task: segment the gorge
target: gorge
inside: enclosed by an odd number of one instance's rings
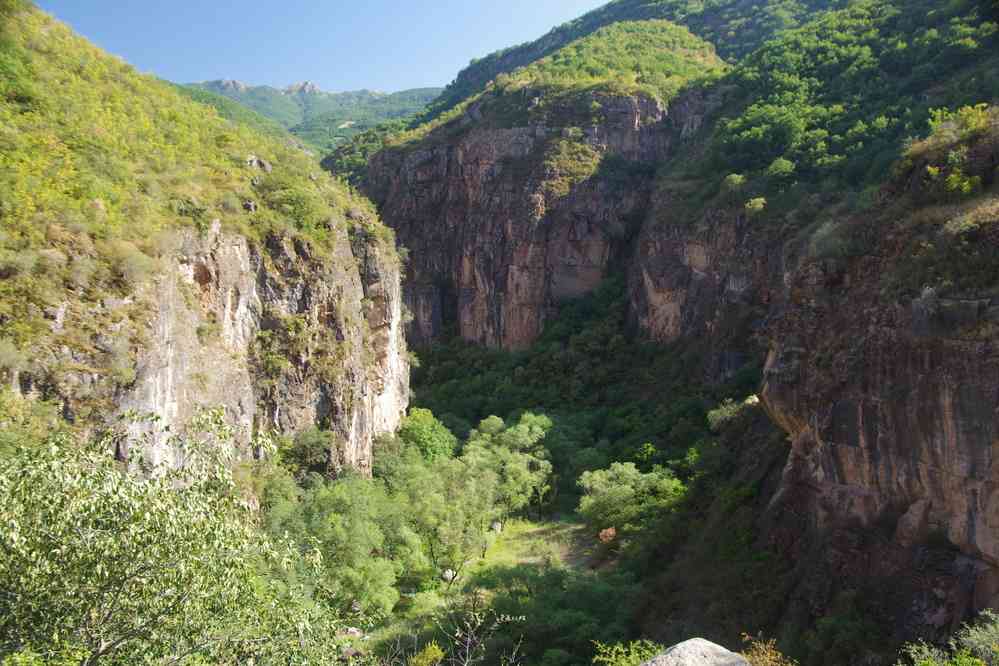
[[[0,398],[0,492],[21,499],[24,470],[64,464],[44,457],[46,435],[99,443],[120,462],[183,473],[197,434],[204,408],[218,408],[235,491],[269,545],[290,548],[288,573],[262,564],[245,594],[313,617],[336,644],[301,637],[258,662],[321,663],[410,663],[638,664],[695,635],[736,648],[746,634],[748,663],[802,664],[895,664],[991,664],[999,658],[986,643],[999,603],[999,492],[993,458],[999,430],[999,245],[996,234],[999,163],[999,6],[987,0],[710,0],[616,0],[533,41],[476,61],[420,113],[338,138],[320,163],[291,136],[258,130],[266,121],[134,72],[26,3],[4,0],[2,107],[0,367],[7,389]],[[70,661],[42,635],[55,605],[37,615],[0,600],[0,610],[18,620],[0,624],[0,658],[36,655],[42,664],[166,662],[182,651],[177,642],[107,657],[88,629],[62,629],[93,661]],[[273,623],[198,663],[240,663],[257,637],[291,630]],[[27,498],[3,509],[8,524],[30,524]],[[45,557],[6,540],[11,566]],[[479,636],[473,655],[462,656],[454,634]]]

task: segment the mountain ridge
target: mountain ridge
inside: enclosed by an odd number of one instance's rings
[[[221,79],[183,85],[188,89],[205,91],[226,97],[281,125],[292,134],[315,149],[326,151],[368,129],[384,122],[413,115],[421,111],[442,92],[440,88],[416,88],[387,93],[366,89],[338,92],[323,91],[315,83],[303,81],[280,88],[264,85],[256,86],[229,79]]]

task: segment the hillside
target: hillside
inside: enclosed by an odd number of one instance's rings
[[[139,74],[23,0],[0,3],[0,666],[273,664],[391,666],[688,666],[684,650],[718,652],[718,666],[993,666],[999,658],[999,1],[979,0],[616,0],[535,40],[472,63],[427,111],[412,116],[436,90],[326,94],[307,82],[279,90],[225,81],[184,88]],[[304,146],[332,150],[320,164]]]
[[[777,31],[794,27],[814,16],[816,12],[843,6],[845,0],[708,0],[704,3],[687,0],[615,0],[606,5],[570,22],[554,28],[546,35],[534,41],[511,47],[472,61],[447,87],[432,107],[431,114],[442,113],[482,89],[497,76],[511,72],[547,56],[571,43],[609,25],[624,21],[660,19],[684,25],[692,32],[715,46],[722,57],[730,61],[736,60],[752,51]]]
[[[991,390],[974,372],[975,364],[993,364],[996,253],[990,235],[995,216],[999,30],[993,3],[897,0],[801,13],[799,26],[773,32],[764,44],[716,46],[739,62],[724,64],[686,18],[687,29],[660,19],[614,22],[542,55],[502,73],[435,119],[384,133],[358,178],[410,254],[405,297],[414,317],[408,337],[425,359],[417,375],[416,403],[439,410],[456,429],[485,415],[529,408],[551,414],[587,446],[586,461],[607,457],[652,473],[661,464],[689,482],[683,509],[668,511],[635,549],[644,591],[636,595],[643,634],[669,644],[697,634],[732,646],[747,627],[778,637],[783,648],[807,664],[892,663],[898,645],[919,635],[940,641],[947,632],[932,617],[954,627],[995,601],[990,585],[996,575],[982,521],[990,509],[958,488],[989,483],[990,465],[963,465],[994,433]],[[708,432],[711,400],[744,399],[730,383],[762,369],[759,410],[746,408],[745,434]],[[697,14],[703,25],[720,24],[735,15],[723,10]],[[654,72],[667,84],[643,84],[645,49]],[[619,302],[604,291],[618,280],[624,282]],[[974,559],[976,575],[962,574],[963,557]],[[335,172],[346,147],[323,163]],[[700,472],[685,476],[690,455]],[[685,362],[684,380],[669,381]]]
[[[277,121],[259,114],[248,107],[225,96],[202,89],[187,86],[175,85],[176,90],[182,94],[199,103],[213,107],[220,116],[235,123],[241,124],[249,127],[258,133],[287,140],[294,140],[287,129]]]
[[[310,146],[324,152],[368,129],[383,122],[407,117],[422,111],[442,90],[437,88],[412,89],[389,94],[365,90],[339,93],[323,92],[308,82],[278,89],[267,86],[251,86],[235,81],[212,81],[186,85],[189,89],[205,91],[228,98],[283,126],[292,134]]]
[[[398,381],[405,381],[397,326],[383,330],[380,316],[401,318],[392,282],[399,270],[390,231],[381,225],[369,201],[323,174],[316,163],[279,132],[258,133],[261,122],[248,112],[224,118],[217,111],[107,55],[40,11],[14,8],[4,17],[3,142],[0,175],[2,281],[0,285],[0,363],[7,387],[58,402],[61,413],[83,428],[100,426],[127,409],[157,412],[165,424],[179,427],[207,402],[228,405],[230,417],[246,428],[269,422],[280,431],[321,423],[342,433],[343,456],[365,463],[374,433],[399,417]],[[170,457],[165,437],[157,436],[149,450],[154,458]],[[274,356],[293,343],[301,355],[292,361]],[[394,364],[395,379],[379,375],[380,362]],[[318,280],[325,285],[303,296],[300,285]],[[380,347],[388,354],[375,362],[367,354]],[[377,331],[360,325],[370,315]],[[298,339],[284,327],[297,324]]]
[[[426,122],[416,118],[407,123],[387,123],[355,137],[352,141],[337,148],[322,161],[324,168],[356,184],[365,183],[370,158],[384,147],[393,149],[415,143],[439,144],[441,137],[457,135],[470,128],[507,128],[545,122],[554,127],[582,127],[603,117],[609,111],[602,108],[603,100],[613,106],[615,98],[641,94],[654,104],[666,105],[684,85],[692,81],[715,77],[727,68],[711,46],[682,27],[665,21],[651,20],[619,23],[605,27],[526,67],[500,76],[482,92],[473,95],[454,108]]]

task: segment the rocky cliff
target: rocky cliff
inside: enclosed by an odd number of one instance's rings
[[[696,90],[661,106],[640,97],[600,97],[601,113],[589,122],[568,121],[570,111],[504,127],[476,104],[416,148],[384,150],[371,164],[372,195],[412,256],[406,299],[415,315],[410,339],[419,346],[453,331],[472,342],[515,349],[531,344],[558,301],[587,293],[614,267],[628,274],[631,318],[644,335],[664,343],[697,343],[707,350],[703,372],[710,379],[730,376],[750,362],[766,363],[760,397],[769,416],[793,441],[782,473],[753,480],[768,490],[755,526],[758,542],[788,563],[782,618],[800,628],[832,614],[847,594],[885,595],[880,612],[894,640],[945,636],[975,611],[999,604],[999,505],[993,461],[997,429],[996,333],[999,304],[989,286],[995,284],[994,204],[988,201],[951,209],[927,198],[924,162],[879,189],[861,214],[834,195],[811,194],[781,219],[747,209],[744,197],[714,194],[691,205],[697,181],[666,167],[655,183],[642,170],[650,162],[700,159],[721,97]],[[997,162],[995,144],[970,146],[971,176],[990,185]],[[597,164],[565,179],[551,158],[561,141],[575,142],[574,161]]]
[[[790,438],[791,450],[779,479],[771,479],[758,527],[760,540],[791,562],[789,598],[783,612],[784,622],[826,616],[847,589],[881,596],[881,611],[893,637],[945,636],[974,612],[999,605],[999,562],[995,452],[997,438],[996,329],[999,307],[992,286],[999,253],[994,242],[995,199],[985,196],[960,205],[938,205],[927,170],[933,158],[902,161],[899,172],[878,192],[875,203],[858,215],[842,208],[836,220],[799,229],[775,227],[720,199],[691,216],[667,181],[656,190],[647,220],[637,238],[629,269],[632,315],[645,334],[662,342],[698,341],[709,346],[705,373],[720,377],[752,358],[766,359],[760,399],[770,417]],[[969,147],[969,173],[987,186],[993,179],[999,148],[994,130]],[[938,150],[940,161],[953,147]],[[822,201],[805,204],[821,210]]]
[[[531,115],[525,123],[503,123],[491,115],[488,99],[471,105],[462,116],[413,149],[390,149],[376,155],[369,168],[370,192],[410,256],[405,298],[414,317],[409,341],[418,346],[440,338],[451,322],[463,338],[487,345],[521,349],[536,339],[556,303],[588,293],[604,278],[611,263],[622,256],[648,204],[651,186],[649,165],[670,155],[675,136],[684,137],[698,129],[704,101],[697,94],[668,106],[647,97],[595,94]],[[529,105],[535,93],[529,90],[520,93]]]
[[[0,6],[0,59],[13,64],[4,84],[5,167],[0,175],[3,232],[0,236],[0,374],[5,390],[54,404],[76,428],[92,432],[110,427],[122,416],[150,439],[142,453],[151,462],[171,462],[170,434],[180,433],[200,409],[222,406],[244,445],[259,431],[291,435],[314,426],[333,432],[330,468],[370,470],[372,437],[395,428],[408,400],[408,362],[401,330],[400,266],[391,232],[380,223],[370,203],[346,186],[322,175],[318,163],[294,144],[244,123],[247,113],[221,114],[100,50],[27,2]]]
[[[236,427],[238,441],[246,446],[257,431],[291,435],[314,426],[333,431],[336,443],[329,462],[333,473],[348,467],[369,473],[374,436],[395,430],[409,402],[409,365],[403,333],[400,267],[392,241],[374,225],[334,226],[336,236],[321,250],[289,237],[272,236],[261,246],[214,223],[207,232],[177,232],[161,264],[162,270],[127,299],[106,299],[93,307],[69,300],[48,312],[54,337],[88,320],[106,322],[89,351],[65,346],[15,378],[18,392],[58,400],[66,417],[90,428],[110,423],[112,413],[147,443],[141,454],[149,464],[172,463],[177,453],[169,441],[202,409],[223,406],[227,420]],[[114,373],[116,363],[126,368]]]
[[[178,430],[205,406],[222,406],[246,442],[251,432],[264,431],[292,434],[317,425],[333,431],[339,441],[330,463],[335,472],[347,467],[370,472],[372,437],[395,429],[408,403],[408,364],[403,337],[398,265],[394,250],[361,228],[349,239],[345,228],[339,228],[331,256],[320,256],[305,244],[275,236],[261,249],[238,235],[223,233],[217,225],[205,234],[182,234],[176,255],[140,298],[148,298],[152,316],[138,359],[136,381],[115,399],[122,409],[158,415],[160,422],[132,424],[133,429],[146,430],[151,443],[146,457],[157,464],[172,455],[163,426]]]

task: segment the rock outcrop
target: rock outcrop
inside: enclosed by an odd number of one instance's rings
[[[899,277],[912,274],[921,232],[896,220],[914,209],[906,191],[883,190],[881,207],[857,217],[843,216],[834,234],[851,240],[850,252],[816,246],[823,229],[808,237],[792,237],[757,223],[736,205],[706,209],[695,219],[674,211],[668,191],[660,190],[635,245],[629,283],[634,321],[649,337],[665,342],[697,340],[708,347],[706,375],[723,378],[751,358],[765,359],[761,400],[772,420],[792,438],[792,449],[761,529],[766,541],[798,566],[797,616],[821,617],[845,584],[887,586],[898,596],[890,602],[898,635],[910,640],[922,636],[944,637],[974,612],[999,604],[999,469],[994,462],[999,430],[998,300],[988,293],[951,287],[946,298],[933,289],[897,288]]]
[[[694,638],[672,647],[662,654],[646,662],[641,666],[749,666],[749,662],[742,656],[701,638]]]
[[[579,113],[580,100],[511,122],[496,118],[490,100],[474,103],[461,118],[436,131],[413,149],[389,149],[375,156],[369,168],[369,193],[380,205],[381,215],[411,254],[404,296],[414,318],[409,334],[411,344],[422,345],[441,337],[447,324],[454,323],[463,338],[490,346],[522,348],[536,339],[556,302],[589,293],[605,277],[609,265],[621,256],[644,213],[652,186],[648,165],[669,155],[676,140],[697,131],[705,103],[697,93],[666,107],[648,97],[593,95],[596,116]],[[523,103],[530,105],[532,92],[525,89]]]
[[[214,225],[206,233],[182,232],[175,237],[175,246],[163,260],[163,270],[126,304],[106,304],[108,308],[131,307],[109,334],[108,348],[117,335],[127,359],[130,336],[135,343],[134,379],[115,386],[101,373],[64,372],[44,393],[62,396],[66,416],[79,419],[89,401],[98,396],[129,424],[130,431],[145,443],[144,458],[150,464],[173,463],[175,454],[170,441],[203,408],[222,407],[244,446],[257,431],[291,435],[315,425],[334,432],[336,443],[329,462],[334,473],[346,467],[370,473],[373,437],[395,430],[408,404],[409,363],[404,341],[399,262],[391,241],[359,225],[348,234],[346,225],[334,225],[329,256],[291,238],[270,237],[262,247]],[[74,365],[100,367],[106,360],[79,358]],[[28,376],[20,382],[33,391]],[[133,417],[156,416],[155,420]]]

